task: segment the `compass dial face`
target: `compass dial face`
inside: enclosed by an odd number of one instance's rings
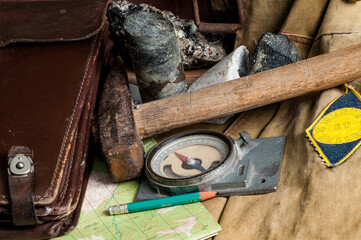
[[[178,179],[194,177],[214,169],[222,163],[226,158],[229,152],[229,147],[226,142],[219,137],[209,134],[196,134],[194,135],[184,136],[176,139],[162,146],[153,156],[150,161],[150,167],[154,173],[165,178]]]

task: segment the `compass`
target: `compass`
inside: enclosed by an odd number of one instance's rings
[[[152,158],[147,158],[147,167],[151,173],[155,175],[155,176],[172,179],[181,179],[199,176],[214,169],[227,159],[231,149],[231,144],[220,136],[216,134],[207,134],[197,132],[193,134],[187,134],[181,137],[173,138],[159,145],[159,149],[157,151],[153,151],[154,155],[151,154]]]
[[[175,135],[161,142],[149,151],[146,156],[145,163],[145,170],[146,180],[142,181],[138,195],[136,200],[141,200],[148,199],[170,195],[201,191],[216,191],[224,196],[254,194],[265,193],[275,191],[277,187],[283,152],[285,137],[281,137],[258,139],[252,139],[248,133],[244,132],[240,134],[240,138],[236,140],[220,132],[207,130],[194,130]]]

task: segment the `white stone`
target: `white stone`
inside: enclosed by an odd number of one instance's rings
[[[228,81],[236,79],[246,75],[247,71],[248,61],[248,51],[245,46],[240,46],[221,61],[215,65],[202,75],[191,85],[187,91],[188,92],[192,91],[217,84]]]

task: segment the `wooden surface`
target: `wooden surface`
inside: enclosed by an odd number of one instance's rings
[[[361,44],[353,47],[326,54],[275,69],[244,77],[224,83],[205,88],[188,93],[184,93],[179,95],[143,104],[133,111],[136,126],[142,138],[183,126],[213,118],[228,115],[280,101],[329,88],[351,81],[361,77]]]

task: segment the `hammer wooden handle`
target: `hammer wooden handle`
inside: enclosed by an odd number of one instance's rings
[[[111,175],[114,181],[120,181],[138,177],[141,173],[143,165],[143,151],[141,139],[159,133],[190,124],[250,109],[332,87],[361,78],[361,45],[326,54],[279,68],[252,75],[191,92],[139,105],[135,110],[127,86],[127,79],[124,66],[119,60],[107,78],[101,97],[98,116],[100,141],[103,153],[108,164]]]
[[[325,54],[275,69],[244,77],[231,81],[212,86],[191,92],[139,105],[133,112],[136,126],[142,138],[194,123],[247,110],[325,89],[349,82],[361,77],[361,44],[356,46]]]

